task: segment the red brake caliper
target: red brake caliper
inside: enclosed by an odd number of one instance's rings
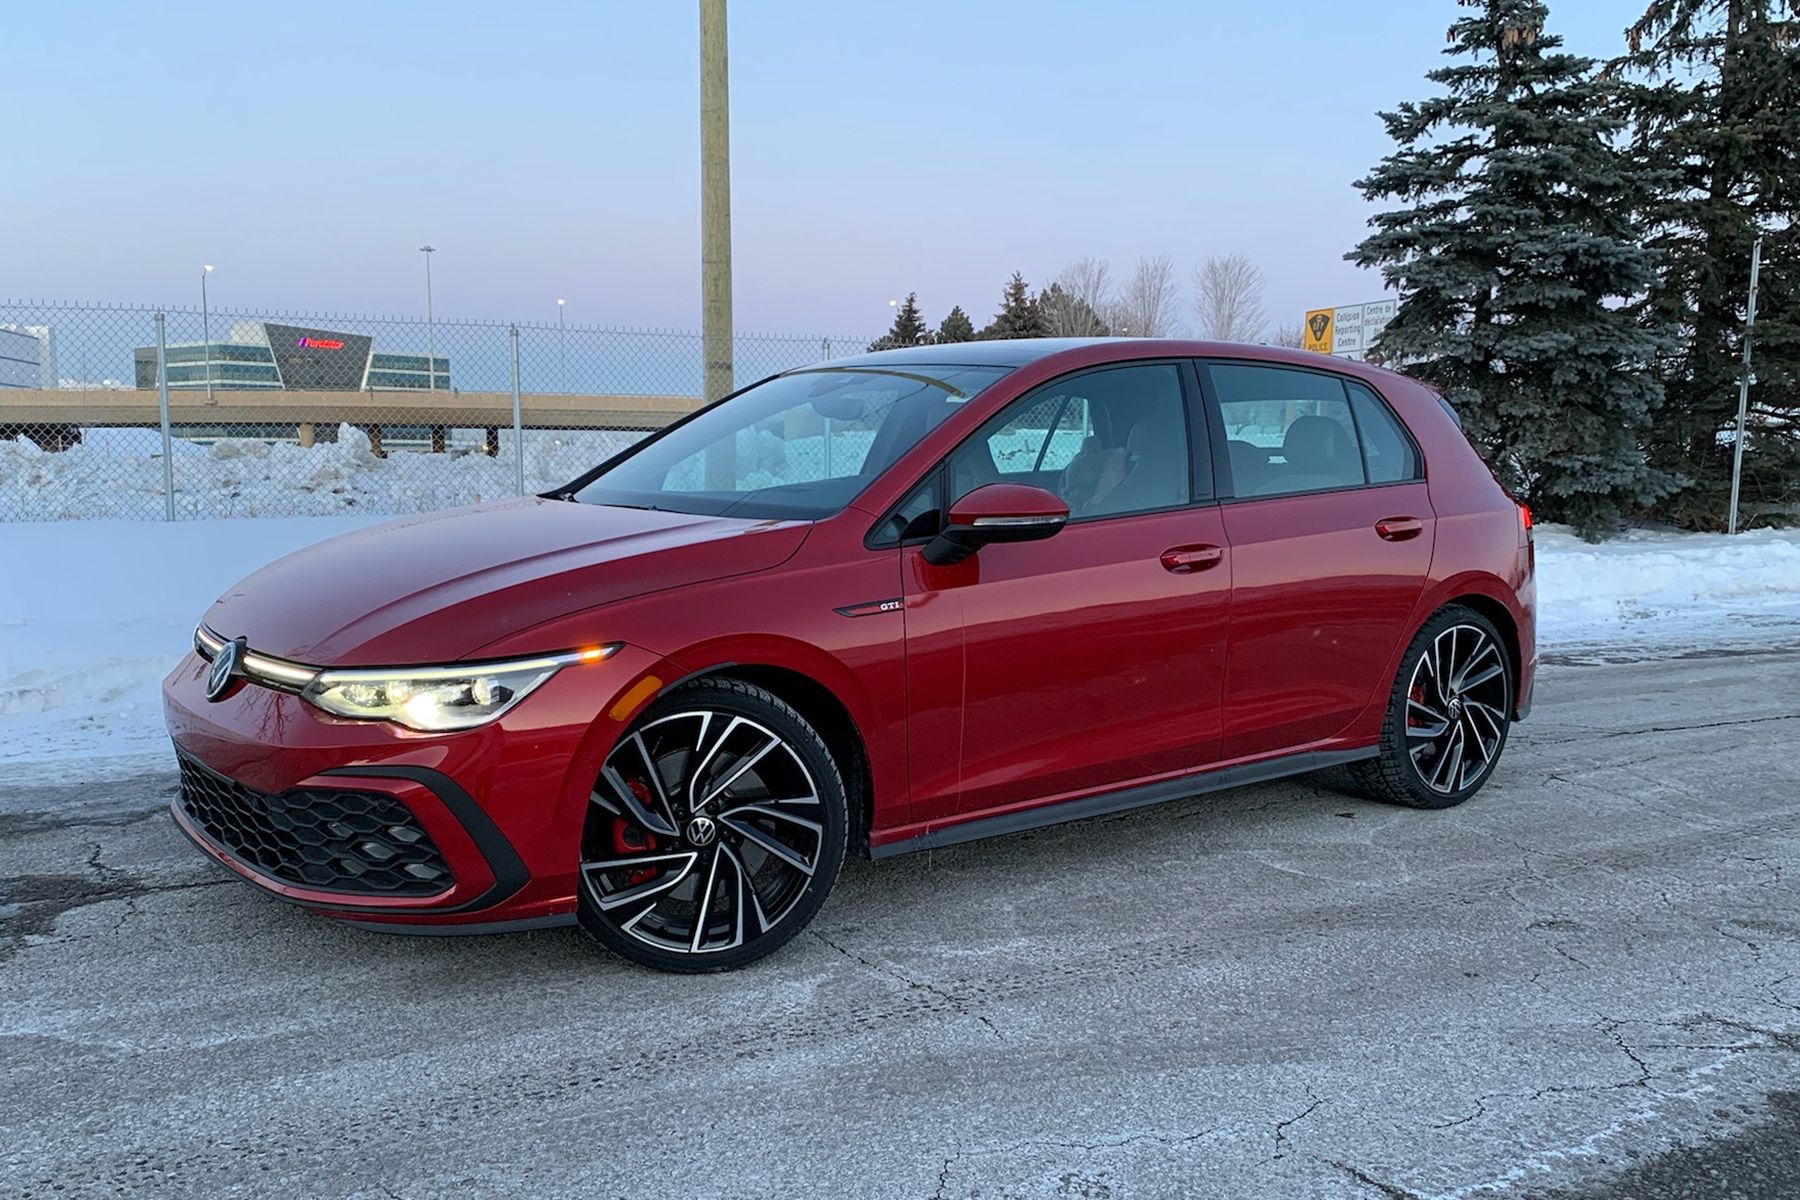
[[[613,850],[620,855],[633,855],[653,851],[657,848],[654,836],[624,816],[616,816],[611,824],[611,838]],[[653,802],[647,787],[640,781],[633,779],[627,782],[636,799],[649,811]],[[636,886],[654,879],[657,872],[652,866],[631,871],[627,877],[627,886]]]

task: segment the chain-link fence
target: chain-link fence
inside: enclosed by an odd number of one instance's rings
[[[563,325],[14,301],[0,303],[0,522],[118,517],[135,519],[407,513],[555,488],[698,404],[704,368],[698,332]],[[786,369],[862,351],[870,337],[739,334],[735,339],[735,376],[740,385]]]

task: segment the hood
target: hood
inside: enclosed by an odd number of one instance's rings
[[[455,661],[500,638],[563,616],[653,591],[769,569],[796,552],[811,526],[806,522],[734,519],[525,498],[430,513],[340,535],[279,559],[230,588],[207,612],[205,622],[225,638],[244,637],[254,650],[314,666],[412,665]]]

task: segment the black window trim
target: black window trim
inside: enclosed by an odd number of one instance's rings
[[[1426,459],[1413,433],[1378,388],[1343,372],[1317,366],[1254,358],[1218,356],[1191,359],[1206,403],[1210,431],[1216,501],[1222,505],[1279,500],[1403,486],[1427,482],[1428,471]],[[1217,390],[1209,369],[1213,365],[1253,366],[1323,375],[1336,381],[1344,391],[1346,404],[1354,426],[1365,483],[1339,487],[1260,495],[1239,496],[1235,494],[1235,480],[1232,475],[1222,413]],[[1366,453],[1348,387],[1353,383],[1362,386],[1384,407],[1412,448],[1417,467],[1417,476],[1408,479],[1369,483]],[[1226,486],[1217,486],[1222,478]]]
[[[1203,489],[1199,477],[1203,450],[1212,445],[1218,427],[1200,384],[1202,373],[1196,369],[1196,360],[1186,356],[1172,355],[1111,361],[1072,368],[1007,401],[910,483],[866,532],[863,545],[870,550],[888,550],[930,541],[928,536],[901,538],[884,530],[930,475],[936,474],[941,512],[953,502],[948,493],[948,464],[952,458],[984,430],[993,419],[1073,377],[1113,369],[1161,365],[1175,366],[1182,397],[1187,432],[1190,500],[1185,503],[1123,513],[1071,517],[1068,526],[1126,519],[1213,506],[1220,503],[1216,452],[1205,456],[1210,485]]]

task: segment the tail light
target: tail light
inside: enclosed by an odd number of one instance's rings
[[[1522,530],[1529,538],[1533,524],[1531,511],[1528,505],[1521,502],[1517,502],[1521,527]]]

